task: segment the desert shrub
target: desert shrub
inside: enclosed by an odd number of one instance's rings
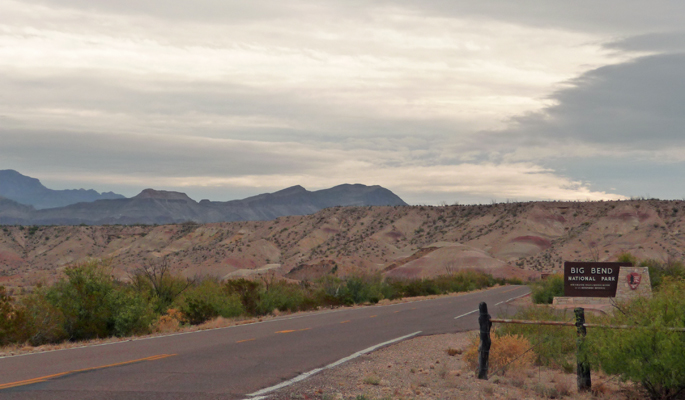
[[[111,293],[114,289],[113,280],[102,265],[94,260],[85,264],[65,269],[66,279],[61,280],[43,292],[48,302],[61,311],[64,317],[64,328],[69,338],[73,340],[78,340],[110,336],[112,316],[112,310],[109,303]]]
[[[513,278],[508,278],[505,283],[513,285],[523,285],[524,283],[522,279],[515,277]]]
[[[441,294],[440,288],[436,285],[435,281],[428,279],[413,279],[405,282],[403,286],[402,291],[403,297],[415,297],[431,295]]]
[[[556,274],[531,284],[532,299],[535,304],[552,304],[554,297],[560,297],[564,295],[564,283],[563,276],[559,274]]]
[[[255,315],[262,291],[261,289],[261,285],[257,282],[252,281],[241,278],[240,279],[230,280],[225,283],[225,292],[230,295],[236,294],[241,302],[246,313]]]
[[[181,324],[184,319],[183,314],[178,310],[170,307],[164,315],[159,316],[157,320],[153,323],[153,331],[163,333],[173,332],[177,331]]]
[[[347,278],[339,296],[344,304],[351,304],[370,303],[374,304],[379,302],[383,297],[381,286],[382,286],[382,280],[380,275],[366,276],[360,275],[358,276],[352,276]]]
[[[130,288],[119,288],[119,290],[113,290],[110,294],[107,300],[112,311],[111,320],[108,322],[110,331],[109,333],[119,337],[123,336],[144,334],[150,332],[151,325],[155,317],[152,304],[141,297],[137,292]]]
[[[116,282],[111,275],[108,266],[98,261],[91,261],[87,263],[68,268],[65,272],[66,277],[50,287],[39,292],[35,295],[42,298],[62,314],[64,331],[70,340],[81,340],[115,335],[120,336],[146,332],[153,318],[151,307],[138,293]],[[35,299],[37,318],[46,310],[42,299]]]
[[[282,311],[295,311],[299,308],[299,304],[302,302],[303,296],[300,290],[294,288],[289,285],[280,283],[271,286],[269,290],[265,290],[260,294],[260,298],[255,311],[258,315],[265,315],[270,313],[275,310]]]
[[[501,369],[500,374],[504,375],[508,369],[521,369],[531,366],[535,357],[533,353],[529,351],[531,344],[525,337],[519,335],[503,334],[501,335],[493,335],[489,356],[489,369],[492,373]],[[480,343],[479,334],[472,336],[470,344],[463,354],[463,359],[467,364],[471,370],[477,370],[479,361],[479,353],[478,348]]]
[[[183,314],[186,320],[191,324],[195,325],[220,316],[227,318],[235,317],[244,313],[244,308],[238,295],[227,293],[223,286],[217,282],[212,280],[205,280],[199,284],[185,291],[178,303],[178,308]]]
[[[349,305],[363,303],[376,303],[387,296],[383,295],[388,284],[381,280],[380,276],[375,275],[369,276],[365,275],[349,276],[343,279],[333,276],[326,276],[321,278],[315,282],[314,298],[321,305]]]
[[[642,260],[639,265],[642,267],[648,267],[652,287],[655,291],[658,289],[667,278],[685,279],[685,267],[681,261],[670,260],[665,263],[654,259]]]
[[[618,263],[619,262],[630,263],[634,266],[636,266],[639,264],[639,260],[634,256],[630,253],[626,252],[625,253],[621,253],[617,258]]]
[[[668,327],[685,328],[685,281],[666,278],[651,299],[640,298],[626,304],[619,305],[619,310],[605,320],[607,324],[636,326],[641,327],[636,329],[593,329],[588,335],[590,360],[596,360],[606,373],[620,375],[622,379],[640,383],[653,399],[672,399],[685,389],[685,333],[668,331]]]
[[[58,343],[67,339],[68,335],[64,328],[65,320],[63,313],[56,307],[49,302],[43,292],[39,291],[25,297],[20,301],[19,306],[23,315],[17,327],[17,335],[14,341],[21,342],[27,342],[34,346],[53,343]]]
[[[575,328],[571,327],[539,325],[502,324],[495,333],[499,335],[520,335],[526,338],[533,344],[536,364],[562,368],[566,370],[572,369],[575,364],[576,334]],[[546,321],[571,321],[575,319],[572,312],[556,310],[550,307],[535,306],[521,309],[510,318],[516,319]],[[587,315],[588,321],[593,317]]]
[[[130,276],[131,285],[135,288],[139,295],[148,301],[156,314],[164,314],[167,310],[182,293],[196,283],[193,279],[189,279],[181,276],[172,274],[170,267],[166,260],[162,260],[160,263],[145,265],[133,271]]]
[[[22,319],[21,314],[17,314],[11,298],[7,293],[4,287],[0,285],[0,345],[4,345],[16,341],[17,332],[18,328],[17,327],[21,319]]]
[[[496,281],[491,275],[473,271],[462,271],[451,275],[439,276],[433,279],[432,280],[438,288],[440,293],[450,293],[470,291],[492,286],[498,283],[504,283],[504,281]]]
[[[321,305],[331,306],[342,305],[340,298],[341,289],[344,285],[344,281],[336,276],[328,275],[320,278],[314,281],[314,295],[317,303]]]

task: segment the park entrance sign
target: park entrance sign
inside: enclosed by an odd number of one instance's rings
[[[630,267],[632,263],[608,262],[564,262],[564,296],[569,297],[616,297],[616,293],[618,285],[620,267]]]

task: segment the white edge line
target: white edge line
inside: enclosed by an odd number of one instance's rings
[[[357,352],[347,357],[341,359],[329,365],[306,372],[296,377],[278,384],[246,395],[249,396],[249,400],[256,400],[265,398],[263,395],[301,381],[321,371],[335,367],[360,356],[371,352],[381,347],[407,339],[417,335],[421,333],[421,331],[417,331],[417,332],[387,341]]]
[[[516,299],[526,296],[530,294],[530,292],[514,297],[513,297],[507,300],[505,300],[495,304],[495,306],[497,306],[501,304],[510,302]]]
[[[531,294],[529,291],[528,293],[522,294],[522,295],[511,298],[510,299],[505,301],[505,303],[507,303],[514,300]]]
[[[454,318],[455,320],[472,314],[479,311],[477,308],[476,310],[474,310],[470,312],[463,314]]]

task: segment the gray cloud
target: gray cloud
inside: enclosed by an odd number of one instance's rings
[[[139,1],[131,0],[109,1],[69,0],[24,0],[30,2],[51,6],[132,15],[142,15],[179,20],[196,20],[201,22],[234,23],[262,21],[284,18],[296,18],[329,17],[333,19],[353,18],[361,22],[372,16],[384,7],[396,9],[400,7],[410,12],[442,17],[475,17],[546,28],[556,28],[617,34],[639,31],[669,30],[682,28],[682,16],[685,12],[685,4],[681,2],[662,1],[646,2],[639,0],[607,0],[600,2],[589,0],[569,1],[523,0],[514,2],[507,0],[496,0],[484,2],[445,0],[386,0],[374,2],[363,0],[344,0],[328,1],[324,4],[294,0],[285,2],[276,0],[255,0],[247,2],[234,0],[197,0],[190,3],[183,0],[157,0]]]
[[[557,104],[542,111],[513,119],[514,127],[494,134],[511,146],[553,146],[581,144],[610,148],[618,152],[636,150],[663,150],[678,146],[685,146],[685,79],[682,73],[685,68],[685,53],[642,57],[630,62],[598,68],[568,82],[570,87],[557,91],[549,97]]]
[[[623,51],[648,52],[675,53],[685,52],[685,32],[680,31],[650,33],[622,38],[605,44],[605,47],[609,49]]]

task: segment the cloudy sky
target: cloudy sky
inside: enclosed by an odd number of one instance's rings
[[[38,178],[49,188],[93,188],[133,196],[146,187],[187,192],[194,199],[230,200],[299,184],[313,191],[343,183],[379,184],[390,189],[412,204],[469,203],[511,200],[593,200],[643,196],[685,199],[685,2],[619,0],[579,1],[333,0],[320,1],[144,0],[0,0],[0,169],[13,169]]]

